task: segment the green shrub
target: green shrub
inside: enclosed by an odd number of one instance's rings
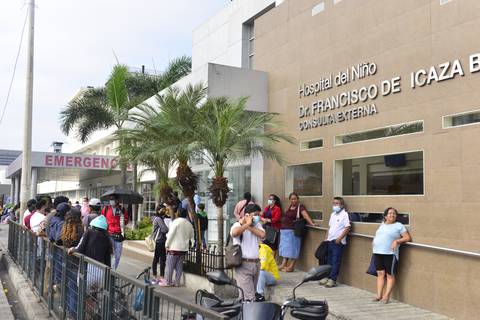
[[[127,229],[125,232],[125,236],[127,240],[144,240],[146,236],[148,236],[152,231],[152,227],[153,229],[152,223],[149,217],[144,217],[138,224],[138,228],[136,229]]]

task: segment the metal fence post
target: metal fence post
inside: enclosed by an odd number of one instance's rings
[[[111,268],[105,268],[103,288],[103,306],[102,319],[105,320],[110,319],[110,317],[112,309],[114,290],[114,284],[111,278],[110,269]]]
[[[85,315],[84,316],[85,310],[85,306],[86,284],[86,280],[85,271],[86,269],[83,255],[81,255],[79,260],[78,279],[78,293],[77,314],[77,319],[84,319]]]
[[[65,319],[66,315],[66,304],[67,276],[67,260],[66,253],[65,249],[62,248],[62,268],[61,287],[61,291],[60,289],[61,295],[61,319]]]
[[[48,259],[50,267],[49,277],[48,294],[48,310],[50,316],[53,309],[53,295],[54,275],[53,268],[54,270],[53,254],[54,256],[53,248],[53,244],[49,242],[48,245],[49,250]]]
[[[41,246],[40,263],[40,270],[39,274],[40,280],[39,288],[40,296],[43,297],[44,293],[45,278],[46,266],[46,258],[47,260],[46,251],[46,247],[47,245],[45,241],[41,238],[40,239]]]

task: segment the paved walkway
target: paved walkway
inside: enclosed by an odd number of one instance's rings
[[[376,319],[409,320],[425,319],[434,320],[446,320],[450,318],[417,307],[396,301],[391,301],[388,305],[370,301],[374,298],[374,294],[364,290],[341,284],[335,288],[326,288],[318,284],[318,282],[310,282],[303,285],[297,289],[296,293],[298,297],[303,297],[314,300],[319,300],[326,299],[329,305],[330,313],[329,319],[356,320]],[[281,281],[274,289],[271,296],[271,300],[278,303],[282,303],[291,296],[293,288],[306,273],[298,271],[291,273],[281,273]],[[130,256],[126,262],[138,263],[141,261],[145,264],[146,262],[150,263],[153,255],[147,251],[142,241],[127,241],[125,244],[125,252]],[[173,288],[176,289],[182,289],[182,294],[188,294],[191,289],[183,288]]]
[[[6,296],[6,292],[2,281],[0,281],[0,318],[3,320],[15,320],[9,303]],[[8,225],[0,224],[0,256],[3,254],[7,247],[8,239]]]
[[[330,313],[338,319],[352,319],[359,320],[374,319],[415,320],[420,319],[443,320],[449,319],[448,317],[441,315],[400,302],[392,301],[387,305],[371,301],[375,296],[370,292],[342,284],[334,288],[326,288],[318,284],[318,282],[310,282],[304,284],[296,290],[296,296],[308,298],[306,299],[319,300],[326,299],[329,305]],[[273,302],[282,303],[287,298],[291,296],[293,288],[305,274],[304,272],[283,273],[282,271],[280,284],[275,287],[271,298]]]

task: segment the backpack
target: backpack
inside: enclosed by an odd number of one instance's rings
[[[230,243],[231,238],[230,234],[227,239],[227,242],[225,250],[225,265],[227,268],[231,268],[240,266],[242,263],[242,251],[241,246],[240,244],[234,245],[233,243],[233,239]],[[243,239],[243,233],[240,237],[240,241],[244,240]]]

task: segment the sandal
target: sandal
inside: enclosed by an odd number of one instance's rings
[[[389,303],[389,299],[383,299],[379,301],[384,304],[388,304]]]
[[[374,302],[378,302],[382,300],[382,298],[375,297],[375,298],[370,301]]]

